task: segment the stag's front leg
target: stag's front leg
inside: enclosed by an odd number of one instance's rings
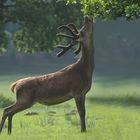
[[[85,132],[86,130],[85,116],[86,115],[85,106],[85,96],[78,96],[80,97],[76,97],[75,100],[78,112],[80,117],[81,131],[81,132]]]

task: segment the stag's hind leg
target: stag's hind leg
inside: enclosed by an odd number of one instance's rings
[[[86,115],[85,108],[85,96],[79,96],[75,98],[75,100],[77,108],[80,118],[81,128],[81,132],[85,132],[86,130],[85,116]]]
[[[6,119],[7,119],[8,115],[7,113],[8,111],[12,106],[8,106],[10,107],[5,108],[3,114],[0,125],[0,134],[2,130]]]
[[[30,105],[28,104],[22,104],[17,102],[17,103],[11,106],[6,108],[4,111],[1,122],[0,127],[0,132],[1,132],[4,125],[5,121],[7,118],[8,116],[8,134],[11,134],[12,130],[12,119],[14,114],[21,111],[26,109],[30,107]]]

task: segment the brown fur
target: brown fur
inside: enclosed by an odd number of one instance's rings
[[[14,90],[17,83],[18,82],[15,82],[11,84],[10,88],[13,93],[15,93]]]

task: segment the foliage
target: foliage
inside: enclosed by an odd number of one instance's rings
[[[7,39],[6,32],[4,30],[4,25],[0,23],[0,54],[5,52],[6,51],[7,43]]]
[[[13,104],[13,100],[12,102],[9,98],[7,98],[2,94],[0,94],[0,108],[3,108],[8,106],[12,104]]]
[[[1,1],[0,2],[0,54],[4,52],[5,52],[6,44],[7,46],[7,41],[6,32],[4,30],[5,26],[4,21],[4,12],[2,8],[1,9],[2,3],[5,1],[3,0]]]
[[[23,0],[25,1],[19,0],[11,0],[10,2],[7,0],[3,0],[0,9],[4,12],[0,14],[2,14],[3,18],[4,19],[0,20],[0,24],[3,23],[3,27],[0,28],[4,31],[7,23],[11,22],[16,23],[19,27],[18,31],[15,33],[14,38],[14,43],[16,48],[20,51],[27,53],[32,53],[38,51],[45,51],[49,52],[49,51],[54,48],[52,46],[57,42],[56,37],[57,27],[62,24],[65,24],[71,21],[75,21],[78,25],[83,13],[80,12],[80,5],[76,5],[76,6],[72,5],[66,6],[66,2],[62,2],[56,3],[56,1],[54,0]],[[0,35],[3,37],[4,39],[4,35]]]
[[[109,19],[115,19],[121,17],[122,17],[128,20],[132,20],[140,17],[140,1],[138,0],[80,0],[65,0],[69,3],[80,3],[82,6],[83,7],[82,10],[85,15],[90,15],[94,17],[94,18]]]
[[[69,23],[67,22],[74,21],[78,26],[81,21],[82,15],[81,10],[84,15],[90,15],[94,17],[94,19],[98,19],[96,18],[114,20],[121,17],[127,20],[132,20],[140,17],[140,0],[56,0],[23,0],[25,1],[19,0],[1,0],[0,3],[0,53],[6,51],[7,42],[6,25],[10,22],[12,22],[19,26],[19,30],[15,33],[14,38],[14,43],[16,48],[20,51],[27,53],[31,53],[39,51],[47,51],[47,52],[51,51],[58,40],[55,37],[57,31],[56,30],[59,25]]]

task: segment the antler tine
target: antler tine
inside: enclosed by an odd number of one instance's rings
[[[71,23],[70,23],[66,26],[71,27],[72,27],[76,33],[79,33],[78,29],[77,29],[75,24]]]
[[[73,42],[73,41],[65,47],[63,45],[59,45],[56,47],[62,49],[62,51],[57,54],[57,57],[60,57],[70,49],[75,45],[77,44],[77,42]]]
[[[63,25],[57,28],[59,29],[63,29],[64,28],[68,30],[74,37],[77,37],[77,34],[76,33],[78,32],[74,33],[75,29],[74,31],[67,25]]]
[[[57,36],[68,37],[66,38],[76,39],[74,38],[76,37],[72,36],[62,33],[58,33]]]
[[[62,49],[62,51],[60,51],[57,55],[57,57],[60,57],[70,49],[74,44],[70,44],[66,47],[65,47],[61,45],[60,45],[56,47]]]

